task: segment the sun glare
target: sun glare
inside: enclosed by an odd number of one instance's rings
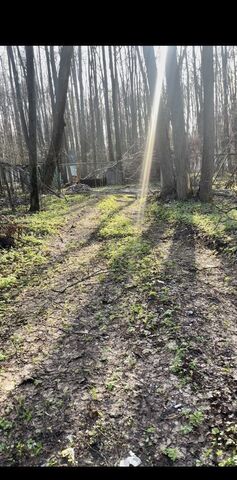
[[[151,114],[144,156],[142,167],[141,179],[140,182],[141,186],[139,208],[138,219],[138,223],[141,224],[143,220],[148,190],[151,169],[152,159],[155,141],[158,115],[163,83],[165,71],[166,58],[167,52],[167,46],[161,46],[160,49],[158,63],[157,76],[155,89],[153,101],[151,110]]]

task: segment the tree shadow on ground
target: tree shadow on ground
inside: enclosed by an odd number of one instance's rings
[[[127,271],[123,271],[122,277],[116,276],[113,263],[103,279],[96,278],[77,311],[67,332],[62,334],[50,354],[44,359],[39,367],[35,367],[30,376],[14,389],[3,406],[5,411],[12,403],[13,409],[5,416],[13,425],[5,430],[3,441],[5,446],[2,452],[1,465],[41,465],[51,458],[51,463],[68,463],[59,453],[70,445],[75,449],[76,459],[79,465],[114,465],[131,449],[142,458],[143,464],[171,465],[171,461],[159,449],[171,437],[171,446],[177,446],[186,458],[178,460],[177,464],[193,465],[203,444],[197,429],[186,438],[179,433],[179,411],[173,407],[178,404],[194,409],[206,404],[208,398],[196,396],[201,390],[203,380],[207,390],[213,387],[213,379],[198,377],[198,370],[205,372],[205,368],[199,364],[205,363],[205,349],[209,346],[211,335],[210,330],[206,330],[206,310],[200,302],[194,303],[195,295],[199,296],[203,287],[199,284],[194,231],[179,223],[162,258],[162,250],[155,252],[153,260],[160,255],[162,267],[146,279],[149,288],[140,288],[130,282],[133,277],[133,263],[127,263]],[[141,237],[151,243],[134,260],[144,259],[167,238],[167,227],[153,225]],[[180,364],[176,362],[176,371],[172,370],[176,355],[185,342],[186,348]],[[131,321],[131,308],[140,305],[146,313],[136,310]],[[135,253],[128,249],[120,253],[127,258]],[[191,369],[190,365],[196,359],[197,368]],[[208,431],[208,425],[204,426],[204,432]]]
[[[59,253],[59,248],[54,259],[50,258],[49,262],[41,268],[38,266],[35,272],[37,271],[37,280],[41,272],[47,282],[47,276],[48,268],[56,269],[61,264],[66,263],[70,256],[79,251],[80,253],[94,242],[99,240],[98,235],[100,230],[109,219],[126,208],[134,203],[134,199],[127,199],[111,213],[110,213],[94,227],[95,226],[89,224],[82,237],[79,232],[75,242],[75,233],[73,230],[72,238],[74,239],[74,243],[70,246],[70,239],[68,247],[63,252]],[[1,329],[1,340],[6,342],[10,334],[14,333],[14,324],[16,329],[20,326],[27,324],[30,320],[29,316],[31,312],[34,316],[38,315],[42,316],[47,309],[46,305],[50,303],[50,301],[54,301],[56,295],[54,289],[43,290],[38,291],[37,286],[34,290],[30,289],[30,296],[33,296],[33,302],[31,306],[28,304],[21,314],[21,303],[26,303],[31,299],[22,298],[22,292],[13,300],[19,305],[15,316],[10,314],[10,320],[5,319]],[[85,267],[78,268],[78,264],[70,273],[71,277],[85,274],[82,269]],[[57,283],[65,285],[65,271],[62,272],[57,279]],[[34,299],[38,298],[40,293],[42,298],[44,298],[44,302],[39,302],[39,306]],[[89,207],[93,207],[96,202],[96,199],[92,199],[88,205]],[[97,259],[92,259],[94,266],[101,261],[100,257]],[[81,216],[81,210],[79,205],[79,216]],[[93,268],[90,261],[90,268]],[[29,275],[33,274],[32,270]],[[87,210],[84,214],[87,215]],[[87,263],[85,258],[85,264]]]
[[[175,465],[195,466],[204,448],[214,448],[210,434],[213,427],[217,425],[224,430],[232,420],[235,407],[236,386],[234,362],[230,361],[236,354],[236,345],[231,338],[226,338],[228,331],[225,327],[223,318],[216,316],[217,310],[212,308],[217,306],[219,312],[225,308],[230,318],[234,315],[236,301],[233,294],[225,296],[221,289],[214,291],[208,291],[208,287],[203,283],[203,272],[206,268],[215,273],[216,262],[223,279],[230,270],[228,261],[223,257],[211,257],[212,252],[207,250],[204,257],[194,228],[178,222],[175,229],[171,246],[159,277],[166,283],[166,299],[160,304],[159,297],[155,300],[157,311],[157,335],[151,340],[150,351],[146,358],[146,368],[143,369],[142,380],[144,388],[140,388],[140,397],[139,420],[134,422],[130,436],[130,445],[139,445],[138,439],[143,437],[142,445],[136,448],[136,454],[143,458],[148,465],[172,465],[173,461],[167,455],[162,455],[162,449],[178,449],[182,457],[176,460]],[[187,414],[183,413],[188,407],[191,412],[203,411],[205,421],[193,427],[188,435],[183,435],[182,430],[187,424]],[[215,452],[212,462],[218,465],[218,459]],[[149,444],[149,449],[144,447]]]

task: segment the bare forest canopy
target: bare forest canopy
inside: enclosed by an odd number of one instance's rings
[[[69,182],[91,178],[109,184],[133,183],[139,181],[144,151],[147,138],[155,84],[159,69],[160,47],[138,46],[36,46],[32,47],[16,46],[1,46],[0,54],[0,195],[6,197],[13,208],[17,190],[24,194],[31,190],[31,210],[39,209],[39,202],[34,200],[39,191],[60,188]],[[179,199],[185,199],[200,184],[200,194],[203,200],[209,200],[211,193],[202,191],[211,188],[213,179],[224,177],[232,185],[237,166],[237,113],[236,46],[181,46],[168,48],[166,75],[159,113],[157,134],[150,180],[163,182],[163,194],[176,193]]]

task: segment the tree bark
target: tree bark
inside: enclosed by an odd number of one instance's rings
[[[73,48],[72,46],[63,46],[61,53],[60,62],[59,73],[57,83],[56,95],[55,114],[53,120],[53,128],[52,137],[46,161],[44,165],[43,172],[43,181],[47,186],[51,186],[59,156],[60,151],[63,137],[63,133],[65,125],[64,118],[67,94],[68,84]]]
[[[109,59],[111,79],[112,91],[112,99],[114,119],[115,135],[115,148],[116,152],[117,172],[118,183],[123,183],[123,170],[121,160],[122,155],[121,148],[120,133],[119,129],[118,106],[117,83],[116,79],[117,75],[116,56],[116,51],[114,46],[114,65],[113,63],[112,48],[113,47],[109,46]]]
[[[81,174],[83,178],[87,173],[87,137],[86,122],[86,118],[84,100],[84,92],[82,74],[82,53],[80,45],[78,48],[79,71],[79,81],[80,97],[80,101],[81,123],[80,140],[81,148],[81,161],[82,165]]]
[[[27,126],[24,111],[22,96],[19,81],[18,74],[16,66],[12,48],[11,46],[7,46],[7,51],[9,59],[11,62],[14,80],[15,84],[17,100],[18,107],[20,114],[21,123],[25,141],[28,149],[29,145],[29,138]]]
[[[184,200],[187,198],[189,190],[187,164],[188,160],[187,155],[187,144],[185,130],[185,128],[183,98],[179,68],[177,61],[177,49],[175,45],[168,47],[166,66],[166,72],[167,92],[168,104],[171,116],[172,130],[174,150],[175,164],[176,182],[177,198],[180,200]]]
[[[92,68],[91,51],[91,47],[88,47],[88,71],[89,91],[89,102],[91,126],[91,140],[93,156],[93,164],[95,169],[97,168],[96,141],[95,123],[95,119],[94,104],[93,99],[92,78]]]
[[[40,207],[39,202],[38,181],[37,176],[37,148],[36,125],[36,99],[35,82],[34,59],[34,55],[33,46],[25,46],[26,56],[27,87],[28,97],[28,105],[29,127],[29,159],[30,181],[31,185],[30,202],[30,211],[34,212],[39,211]]]
[[[223,81],[223,92],[224,96],[223,115],[224,124],[223,141],[223,148],[224,152],[228,155],[230,153],[229,132],[229,128],[228,107],[228,83],[227,62],[227,47],[225,46],[221,46],[222,67]],[[231,158],[229,155],[228,159],[228,163],[229,171],[231,171]]]
[[[107,68],[105,54],[105,48],[106,47],[102,46],[102,50],[103,70],[104,70],[103,74],[104,94],[105,103],[106,119],[107,132],[108,146],[108,152],[109,160],[112,164],[114,161],[114,157],[112,140],[111,125],[110,114],[109,107],[108,86],[107,72]]]
[[[157,121],[156,134],[156,142],[155,146],[157,149],[158,155],[158,159],[160,163],[161,173],[161,195],[165,197],[174,193],[175,187],[173,169],[171,157],[169,137],[168,132],[168,119],[163,94],[161,94],[160,100],[160,104]],[[143,49],[145,62],[147,70],[147,74],[151,100],[149,100],[152,105],[155,90],[157,73],[156,60],[155,61],[154,47],[145,46]]]
[[[200,189],[199,195],[201,201],[206,202],[210,201],[212,197],[212,183],[214,160],[214,82],[213,59],[213,46],[204,46],[202,54],[202,73],[203,79],[204,101],[204,112],[203,125],[204,129],[203,136],[203,152],[201,172]]]

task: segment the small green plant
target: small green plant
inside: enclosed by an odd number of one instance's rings
[[[197,364],[196,360],[191,360],[191,362],[189,364],[189,369],[193,371],[196,369],[197,365]]]
[[[135,315],[141,316],[140,317],[144,315],[144,307],[140,304],[133,304],[132,306],[131,304],[130,310],[132,318],[134,319]]]
[[[11,274],[5,277],[2,277],[0,280],[0,290],[2,290],[8,288],[9,288],[17,283],[17,279],[15,275]]]
[[[95,316],[96,320],[100,321],[103,320],[103,314],[101,312],[97,312]]]
[[[179,449],[178,448],[174,448],[169,447],[162,449],[162,453],[172,460],[173,462],[180,458],[182,455]]]
[[[29,410],[25,410],[24,415],[23,413],[23,417],[27,422],[31,420],[32,418],[32,412]]]
[[[108,382],[107,384],[106,382],[106,387],[109,391],[113,391],[115,387],[115,383],[113,382]]]
[[[206,449],[203,451],[203,457],[207,459],[210,458],[213,453],[213,450],[210,448]]]
[[[218,466],[221,467],[233,466],[237,466],[237,455],[233,455],[226,459],[221,461],[221,462],[218,463]]]
[[[162,303],[167,304],[165,303],[169,302],[170,297],[169,296],[169,288],[167,287],[162,287],[159,297],[159,301]]]
[[[158,296],[157,292],[152,290],[148,292],[148,296],[150,300],[156,299]]]
[[[151,426],[147,428],[146,431],[148,433],[155,433],[156,429],[154,426]]]
[[[92,387],[90,390],[90,393],[93,400],[97,400],[97,398],[98,400],[97,391],[96,387]]]
[[[180,428],[180,433],[185,435],[193,431],[193,427],[190,425],[185,425]]]
[[[185,357],[186,357],[187,347],[177,347],[176,352],[176,354],[173,363],[172,363],[170,368],[171,372],[177,375],[183,375],[183,365]]]
[[[7,356],[1,352],[0,353],[0,361],[2,361],[6,360]]]
[[[0,430],[6,431],[11,429],[13,425],[12,422],[8,421],[8,420],[3,418],[2,416],[0,419]]]
[[[107,389],[107,390],[112,391],[115,389],[117,381],[119,377],[119,374],[118,373],[114,373],[110,379],[105,385]]]
[[[0,453],[2,453],[8,449],[7,445],[5,443],[1,442],[0,443]]]
[[[26,448],[25,444],[21,442],[17,442],[17,444],[15,446],[16,450],[18,455],[21,456],[23,455],[26,449]]]
[[[204,420],[204,415],[202,411],[198,410],[196,410],[196,411],[190,414],[189,417],[189,422],[192,426],[196,427],[202,424]]]
[[[40,454],[43,448],[43,445],[39,442],[34,441],[33,439],[29,439],[26,444],[26,446],[28,450],[32,455],[37,456]]]

